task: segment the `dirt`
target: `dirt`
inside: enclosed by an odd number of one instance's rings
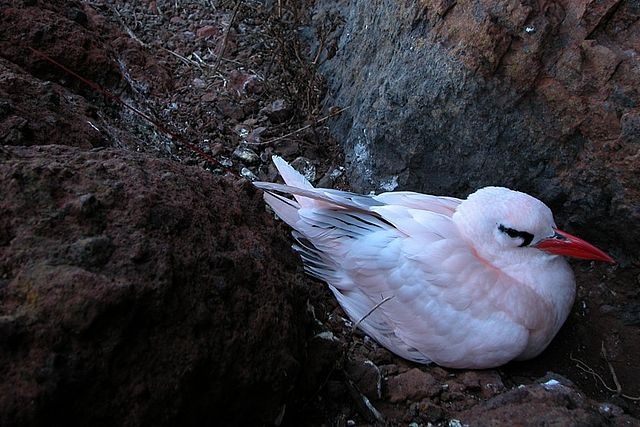
[[[29,280],[55,287],[87,275],[79,283],[99,283],[105,300],[94,309],[102,315],[69,327],[96,333],[97,353],[81,353],[86,342],[67,338],[63,329],[42,342],[34,326],[26,339],[3,318],[2,342],[16,347],[0,373],[16,375],[7,385],[23,384],[23,396],[2,399],[6,424],[44,425],[51,419],[68,421],[70,415],[105,424],[126,420],[128,425],[186,423],[317,425],[406,425],[449,424],[455,418],[471,424],[501,420],[632,425],[640,414],[639,403],[605,388],[615,386],[607,360],[617,373],[624,395],[640,396],[637,353],[639,343],[637,306],[620,302],[637,300],[639,295],[614,295],[607,282],[639,280],[620,271],[576,263],[578,280],[594,286],[580,288],[575,311],[547,351],[537,359],[487,371],[460,371],[414,365],[392,355],[353,328],[325,286],[301,275],[301,268],[287,247],[287,231],[265,213],[246,179],[276,180],[269,156],[276,153],[295,163],[317,185],[347,189],[341,151],[325,125],[340,108],[323,104],[325,85],[313,66],[315,55],[296,39],[299,25],[308,21],[311,2],[27,1],[3,1],[0,34],[0,135],[3,145],[0,160],[7,164],[6,183],[17,179],[16,170],[28,171],[19,197],[2,207],[13,219],[0,225],[2,256],[0,287],[3,316],[34,296],[23,290]],[[170,322],[162,323],[161,303],[177,298],[169,313],[176,322],[187,320],[200,299],[212,298],[202,283],[218,283],[215,293],[230,289],[206,271],[207,264],[226,268],[224,278],[240,288],[231,311],[216,305],[217,315],[201,314],[185,322],[197,338],[183,338],[183,330]],[[119,272],[122,265],[136,264],[137,274],[165,277],[157,299],[129,299],[108,293],[110,277],[134,283],[136,276]],[[246,338],[245,327],[262,336],[215,347],[215,337],[228,332]],[[107,206],[86,214],[82,197],[96,181],[96,199]],[[143,304],[143,313],[128,319],[117,302]],[[114,179],[132,187],[126,196],[110,194]],[[54,311],[70,294],[64,293],[46,300],[45,309]],[[148,258],[167,257],[183,260],[168,270]],[[283,282],[284,289],[271,284],[263,296],[247,283]],[[159,234],[149,247],[136,240],[151,228]],[[42,231],[58,220],[58,212],[65,212],[63,227],[50,233]],[[253,317],[251,307],[267,304],[271,315]],[[187,274],[187,289],[177,289],[171,277]],[[123,226],[112,240],[100,238],[115,223]],[[28,237],[34,230],[51,240],[50,247]],[[225,262],[215,254],[246,246]],[[606,337],[607,359],[593,350],[600,348],[601,335]],[[161,184],[167,169],[178,179],[170,185]],[[113,398],[115,403],[94,410],[95,401]],[[629,319],[623,331],[612,315]],[[16,236],[24,243],[23,252],[15,253]],[[32,221],[21,221],[19,212],[31,212]],[[56,359],[48,348],[54,346],[65,357]],[[158,352],[149,370],[147,352]],[[31,348],[33,352],[29,364],[20,360]],[[121,348],[141,340],[129,353]],[[36,371],[42,376],[19,383]],[[276,317],[279,303],[285,313]],[[118,380],[128,385],[118,391]],[[262,270],[274,273],[261,278]],[[264,247],[274,245],[266,256]]]
[[[33,147],[6,147],[0,167],[0,182],[3,187],[0,253],[0,424],[4,426],[43,425],[167,425],[228,424],[240,419],[252,425],[276,419],[291,391],[290,378],[296,378],[305,360],[305,337],[311,327],[305,312],[306,293],[300,284],[302,276],[294,260],[281,260],[279,269],[265,268],[277,254],[289,249],[282,228],[265,216],[261,196],[248,182],[213,175],[205,171],[148,155],[111,148],[86,150],[58,145]]]

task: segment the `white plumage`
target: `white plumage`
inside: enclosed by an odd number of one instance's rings
[[[396,192],[365,196],[336,190],[316,188],[282,159],[274,156],[273,160],[286,184],[259,182],[254,185],[265,190],[265,199],[279,217],[294,229],[295,249],[301,256],[308,273],[326,282],[349,317],[380,344],[404,358],[421,363],[434,362],[443,366],[457,368],[485,368],[498,366],[514,359],[527,359],[538,355],[549,343],[566,319],[574,299],[575,283],[572,271],[560,254],[613,262],[610,257],[582,240],[556,229],[551,212],[542,202],[526,194],[499,187],[488,187],[478,190],[465,200],[406,192]],[[277,193],[292,194],[294,201]]]

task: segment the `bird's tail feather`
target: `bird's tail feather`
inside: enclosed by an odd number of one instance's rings
[[[313,185],[301,174],[282,158],[276,155],[272,156],[272,160],[286,184],[291,187],[296,188],[310,190],[314,189]],[[306,198],[301,195],[291,193],[295,198],[298,203],[302,206],[308,206],[313,204],[313,201]]]
[[[266,203],[272,208],[279,218],[280,218],[291,227],[295,229],[296,228],[296,224],[299,218],[298,212],[300,205],[295,201],[274,193],[269,192],[265,192],[263,197]]]

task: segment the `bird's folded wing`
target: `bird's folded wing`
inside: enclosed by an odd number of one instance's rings
[[[371,196],[361,195],[354,193],[332,189],[307,187],[303,188],[291,186],[286,184],[281,184],[266,182],[254,182],[253,184],[258,188],[271,192],[283,193],[293,195],[301,207],[314,207],[337,208],[361,210],[367,211],[372,206],[380,206],[384,204]]]
[[[451,217],[459,201],[454,199],[408,193],[386,193],[376,196],[364,196],[336,190],[293,187],[279,184],[257,183],[258,187],[267,190],[266,199],[278,214],[297,231],[298,249],[309,273],[327,282],[345,310],[354,321],[362,320],[361,327],[371,336],[392,350],[412,360],[423,361],[430,359],[452,366],[473,366],[474,361],[454,359],[460,355],[488,364],[501,364],[516,357],[527,344],[529,333],[544,326],[544,315],[550,311],[534,292],[479,258],[459,232]],[[297,196],[294,202],[274,193],[288,193]]]
[[[438,196],[428,195],[419,193],[403,191],[404,192],[388,192],[373,196],[374,199],[387,205],[401,206],[407,208],[437,213],[447,216],[452,216],[456,209],[462,201],[458,198]]]
[[[339,259],[332,259],[344,276],[335,286],[343,307],[354,319],[363,316],[379,302],[385,300],[363,323],[365,331],[382,343],[396,341],[395,345],[404,348],[415,348],[434,361],[446,361],[450,365],[457,354],[465,354],[469,357],[505,359],[509,360],[517,356],[526,346],[530,331],[542,327],[545,322],[544,314],[549,312],[542,299],[528,288],[479,260],[446,216],[429,212],[386,206],[382,208],[373,208],[384,220],[399,226],[370,233],[352,241]],[[379,325],[366,325],[369,317]]]

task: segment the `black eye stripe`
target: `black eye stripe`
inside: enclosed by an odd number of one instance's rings
[[[500,224],[498,228],[501,231],[505,233],[512,238],[519,238],[523,239],[523,243],[519,246],[521,247],[528,246],[532,241],[534,237],[533,234],[523,231],[519,231],[512,228],[506,227],[504,225]]]

